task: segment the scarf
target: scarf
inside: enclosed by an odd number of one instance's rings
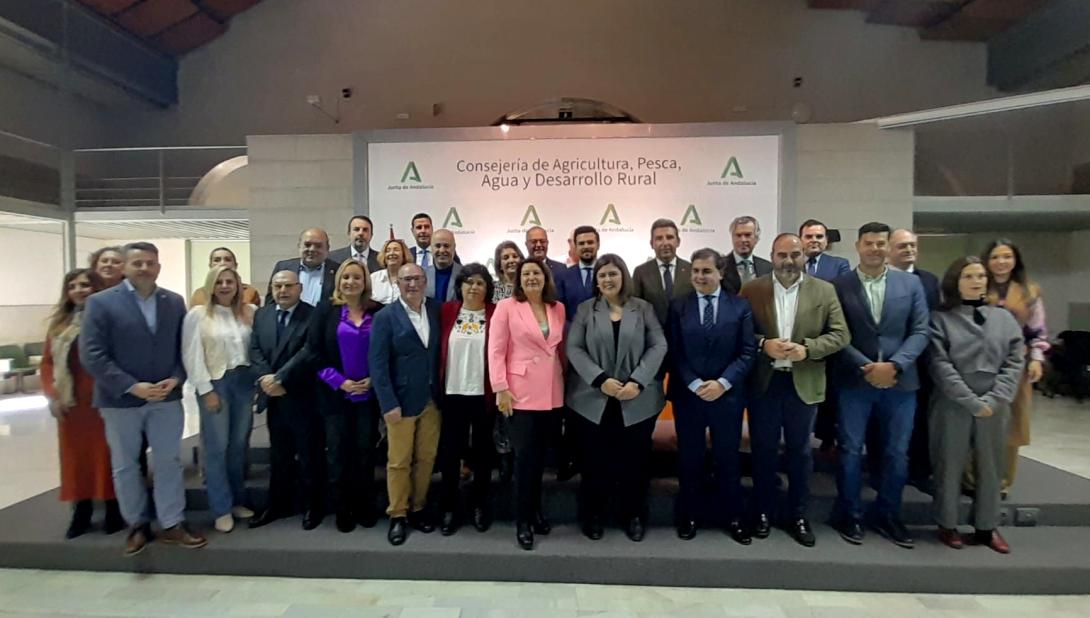
[[[985,323],[986,319],[980,308],[986,304],[985,299],[967,300],[962,299],[962,306],[968,306],[973,308],[973,319],[975,324],[982,325]]]
[[[53,385],[58,395],[59,400],[66,408],[75,406],[74,380],[70,369],[68,360],[72,346],[77,340],[81,328],[82,312],[76,311],[68,324],[58,333],[52,336],[50,341],[51,353],[54,360]]]

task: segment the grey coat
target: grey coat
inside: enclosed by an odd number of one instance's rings
[[[972,307],[962,306],[948,311],[936,311],[932,316],[930,343],[930,372],[934,381],[932,411],[937,406],[964,410],[969,415],[986,405],[998,412],[1007,408],[1017,392],[1024,364],[1024,341],[1022,331],[1009,311],[999,307],[985,306],[978,308],[985,318],[983,326],[974,323]]]
[[[566,350],[571,369],[567,374],[565,403],[570,408],[591,422],[600,423],[609,398],[592,384],[602,373],[623,383],[633,380],[644,388],[635,399],[620,402],[625,427],[630,426],[660,413],[664,405],[664,395],[662,383],[656,376],[666,354],[667,345],[663,330],[650,303],[632,296],[624,305],[618,340],[615,344],[608,304],[603,300],[592,298],[580,304],[567,337]]]

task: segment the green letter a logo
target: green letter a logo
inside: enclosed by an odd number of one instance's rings
[[[728,175],[739,178],[744,178],[742,171],[736,157],[732,156],[728,161],[720,177],[725,179]]]
[[[702,221],[694,204],[690,204],[683,215],[680,226],[684,226],[688,224],[697,225],[702,225]]]
[[[538,214],[534,205],[529,205],[522,218],[520,226],[524,227],[530,224],[536,226],[541,226],[542,224]]]
[[[455,207],[451,207],[447,214],[442,227],[447,228],[455,227],[462,228],[463,226],[458,212]]]
[[[622,224],[620,220],[614,204],[610,203],[604,212],[600,221],[600,225],[605,225],[607,222],[611,224],[620,225]]]
[[[401,182],[404,183],[408,180],[415,182],[421,182],[421,178],[414,161],[409,160],[401,178]]]

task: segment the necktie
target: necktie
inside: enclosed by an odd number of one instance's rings
[[[711,295],[704,295],[705,305],[702,318],[702,326],[706,329],[710,330],[715,325],[714,310],[712,300],[715,298]]]
[[[285,310],[281,310],[277,309],[277,326],[276,330],[277,336],[277,343],[280,342],[286,329],[289,312]]]
[[[811,275],[815,274],[817,269],[818,259],[817,257],[810,257],[807,263],[807,273]]]
[[[585,288],[589,290],[592,288],[591,281],[592,268],[588,267],[582,267],[581,269],[583,273],[583,283]]]
[[[748,282],[753,278],[752,261],[748,259],[744,259],[740,264],[741,268],[740,272],[741,280],[743,284]]]
[[[429,267],[429,254],[427,249],[421,249],[422,253],[421,263],[421,267],[425,269]]]
[[[670,264],[663,264],[664,269],[663,278],[664,287],[667,299],[673,298],[673,293],[674,283],[671,271],[672,265]]]

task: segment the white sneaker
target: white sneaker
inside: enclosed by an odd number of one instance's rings
[[[215,529],[220,532],[227,533],[231,532],[233,529],[235,524],[234,519],[230,513],[219,517],[215,519],[214,525]]]
[[[250,509],[244,506],[236,506],[232,508],[232,514],[235,518],[242,519],[248,519],[254,517],[255,513]]]

